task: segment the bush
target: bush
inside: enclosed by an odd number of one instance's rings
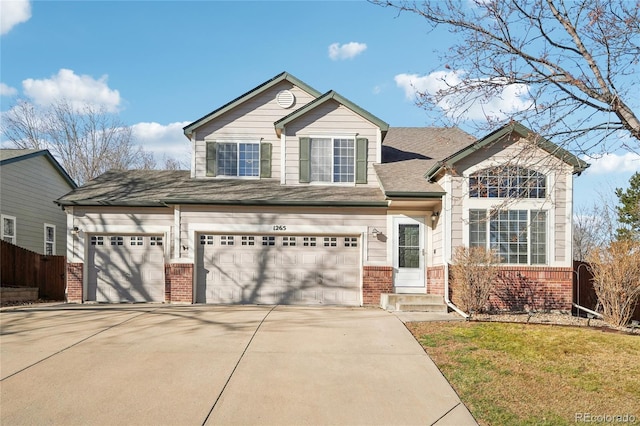
[[[478,313],[488,310],[489,297],[494,289],[498,276],[498,270],[497,265],[500,259],[494,251],[488,251],[484,248],[480,247],[458,247],[455,252],[453,262],[451,269],[453,281],[453,288],[461,308],[468,313],[474,312]]]
[[[602,308],[603,318],[606,322],[614,326],[625,326],[629,321],[640,298],[640,241],[626,239],[612,242],[609,247],[593,249],[588,256],[588,261],[593,274],[593,286]]]

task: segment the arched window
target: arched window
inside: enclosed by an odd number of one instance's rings
[[[481,170],[472,174],[469,178],[469,197],[474,198],[527,198],[538,199],[546,197],[546,176],[536,171],[518,166],[499,166]]]

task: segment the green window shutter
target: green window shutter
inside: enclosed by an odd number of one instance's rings
[[[206,142],[206,176],[216,176],[216,142]]]
[[[260,178],[271,178],[271,167],[272,147],[272,143],[261,143],[260,146]]]
[[[311,139],[307,137],[301,137],[299,140],[299,183],[310,183],[310,151]]]
[[[358,184],[367,184],[367,170],[368,138],[356,138],[356,171],[355,182]]]

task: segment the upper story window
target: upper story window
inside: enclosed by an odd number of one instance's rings
[[[355,143],[354,139],[333,138],[312,138],[310,158],[311,164],[311,182],[354,182],[355,164]]]
[[[547,184],[546,176],[536,171],[517,166],[500,166],[482,170],[472,174],[469,178],[469,197],[474,198],[521,198],[538,199],[545,198],[547,194]]]
[[[3,240],[16,245],[16,218],[12,216],[2,215],[1,231]]]
[[[368,142],[366,138],[328,137],[300,137],[299,169],[299,182],[304,183],[314,182],[325,183],[367,183],[367,156]]]
[[[271,144],[267,143],[244,141],[225,141],[221,142],[206,142],[206,176],[212,176],[237,177],[271,177]]]

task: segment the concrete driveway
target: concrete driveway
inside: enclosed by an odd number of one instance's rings
[[[101,425],[116,424],[148,425],[285,424],[367,424],[476,425],[474,419],[433,363],[397,317],[380,309],[353,308],[267,306],[75,305],[50,306],[1,311],[0,366],[0,423],[4,425],[27,424]]]

